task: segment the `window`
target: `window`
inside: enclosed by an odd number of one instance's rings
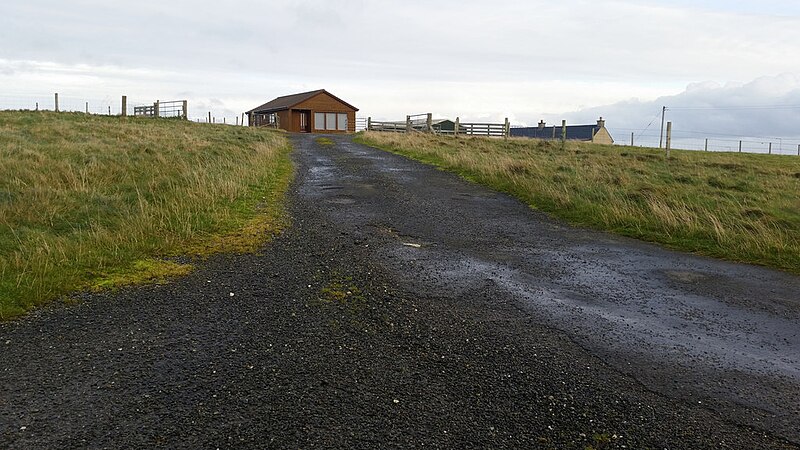
[[[336,130],[336,113],[326,113],[325,116],[326,124],[325,129],[328,130]]]
[[[322,130],[329,131],[348,131],[348,117],[347,113],[326,113],[314,112],[314,129],[318,131]]]

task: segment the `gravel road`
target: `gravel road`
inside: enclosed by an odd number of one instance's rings
[[[353,143],[349,136],[333,136],[334,146],[319,146],[311,135],[293,136],[298,175],[289,195],[293,225],[256,255],[219,255],[199,265],[197,272],[167,285],[132,288],[115,293],[84,295],[78,305],[53,305],[12,323],[0,324],[0,448],[383,448],[690,448],[800,449],[800,278],[761,268],[734,264],[668,251],[645,243],[563,225],[507,197],[419,163]]]

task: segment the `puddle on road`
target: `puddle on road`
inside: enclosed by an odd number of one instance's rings
[[[698,282],[704,280],[708,278],[708,276],[704,274],[696,272],[684,271],[665,271],[664,273],[670,278],[677,281],[693,283]]]
[[[353,204],[356,202],[353,198],[345,197],[336,197],[338,198],[334,198],[325,200],[326,202],[334,204],[346,205]]]

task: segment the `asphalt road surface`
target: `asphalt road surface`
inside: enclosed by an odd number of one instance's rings
[[[166,285],[131,288],[115,293],[82,295],[79,305],[57,304],[0,327],[0,448],[379,448],[383,447],[482,448],[799,448],[800,425],[800,277],[673,252],[632,240],[566,226],[508,197],[407,159],[352,143],[350,136],[334,136],[335,146],[319,146],[310,135],[294,136],[297,177],[288,199],[293,225],[256,255],[213,257],[189,276]]]

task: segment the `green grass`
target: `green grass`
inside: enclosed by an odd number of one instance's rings
[[[672,248],[725,259],[764,265],[800,274],[800,157],[673,151],[669,161],[658,150],[569,142],[563,150],[560,143],[525,139],[454,138],[431,135],[368,132],[356,137],[360,142],[410,157],[457,173],[465,178],[511,194],[532,206],[576,225],[609,231],[636,238],[659,243]]]
[[[316,143],[322,146],[331,146],[335,145],[335,142],[329,138],[325,137],[320,137],[315,139]]]
[[[108,288],[131,283],[156,281],[185,273],[192,267],[171,262],[168,257],[183,255],[204,256],[214,252],[253,251],[283,225],[282,198],[292,175],[288,140],[279,132],[241,127],[203,125],[179,120],[126,118],[43,112],[0,112],[0,319],[8,319],[75,290]]]

